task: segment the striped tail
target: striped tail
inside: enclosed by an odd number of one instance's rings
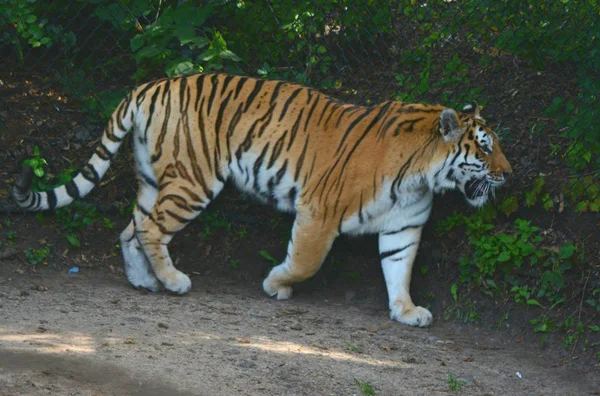
[[[31,187],[33,176],[33,169],[27,166],[22,168],[22,173],[17,177],[13,190],[13,196],[19,206],[25,210],[30,211],[50,210],[67,205],[77,199],[83,198],[98,184],[109,168],[111,159],[116,153],[121,145],[122,141],[133,126],[135,115],[135,103],[130,93],[120,104],[111,116],[100,143],[96,147],[95,152],[87,163],[75,176],[71,181],[50,191],[44,192],[32,192]]]

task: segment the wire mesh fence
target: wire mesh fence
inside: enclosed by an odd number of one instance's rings
[[[446,0],[419,1],[411,0],[366,1],[332,0],[180,1],[147,0],[1,0],[0,5],[0,47],[2,76],[17,75],[35,78],[40,92],[59,92],[69,103],[56,103],[56,119],[69,116],[65,109],[76,108],[91,119],[103,120],[131,87],[153,78],[213,70],[295,81],[310,85],[351,103],[368,104],[390,99],[444,104],[456,108],[474,100],[484,106],[484,117],[498,128],[517,167],[514,187],[525,192],[524,205],[539,205],[550,212],[574,216],[586,215],[597,226],[600,203],[600,111],[597,104],[600,87],[600,52],[598,44],[600,6],[596,1]],[[585,237],[599,238],[598,231],[590,231]],[[53,128],[51,119],[44,127]]]

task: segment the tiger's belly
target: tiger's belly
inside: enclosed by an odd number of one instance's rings
[[[230,176],[234,184],[242,191],[256,198],[261,202],[275,206],[279,210],[286,212],[295,212],[296,204],[300,189],[300,184],[295,181],[287,165],[287,161],[282,164],[278,163],[269,163],[268,156],[262,160],[251,153],[246,153],[240,158],[234,158],[229,166]]]
[[[401,194],[396,202],[387,197],[372,203],[364,208],[361,213],[357,213],[343,222],[341,228],[342,233],[351,235],[374,234],[396,230],[406,225],[413,225],[424,224],[427,220],[431,211],[433,199],[433,193],[428,190],[419,190],[417,191],[406,191]]]

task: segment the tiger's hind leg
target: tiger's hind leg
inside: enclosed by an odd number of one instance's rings
[[[326,224],[312,216],[303,215],[299,212],[294,223],[286,257],[283,263],[273,268],[263,283],[263,289],[270,296],[277,296],[277,300],[289,299],[292,295],[292,284],[305,280],[313,276],[320,268],[331,247],[333,242],[337,235],[337,226]]]
[[[138,224],[135,230],[135,237],[140,244],[145,257],[151,265],[154,273],[167,290],[179,294],[186,294],[191,289],[191,281],[188,276],[175,268],[169,254],[167,246],[176,233],[181,230],[204,210],[209,203],[223,188],[224,184],[214,178],[208,185],[208,179],[204,189],[189,183],[174,182],[160,190],[156,202],[149,215]]]
[[[149,263],[144,256],[142,249],[135,235],[135,230],[136,224],[140,224],[147,216],[149,209],[153,207],[156,201],[158,190],[153,187],[141,182],[136,204],[133,211],[132,219],[124,231],[120,234],[120,241],[124,262],[125,272],[129,282],[136,288],[143,288],[151,291],[156,292],[162,289],[162,285],[155,275]]]

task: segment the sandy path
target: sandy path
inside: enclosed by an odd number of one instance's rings
[[[0,276],[0,395],[55,395],[319,395],[328,394],[343,395],[362,394],[355,380],[370,383],[377,395],[417,395],[448,394],[448,375],[471,376],[475,380],[456,393],[471,395],[571,395],[588,394],[598,387],[598,378],[566,371],[532,354],[493,338],[450,335],[440,328],[414,329],[387,320],[384,311],[363,305],[348,305],[343,301],[328,301],[315,296],[299,295],[289,302],[274,301],[263,296],[258,285],[230,285],[195,277],[193,292],[185,297],[140,292],[129,288],[123,278],[97,271],[68,276],[42,270],[35,275]],[[518,370],[524,375],[521,380],[515,375]]]

